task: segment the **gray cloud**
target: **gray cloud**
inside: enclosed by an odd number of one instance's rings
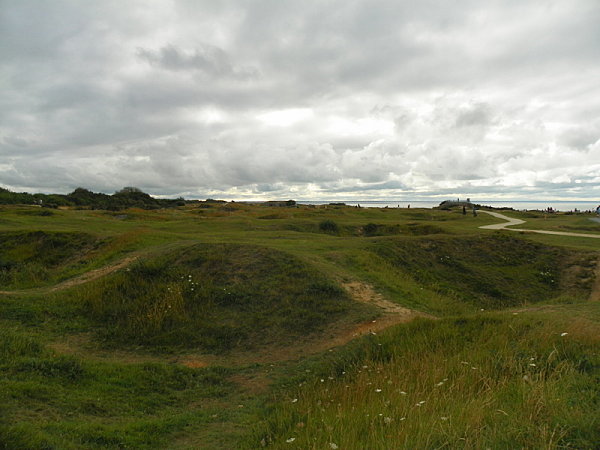
[[[291,1],[264,0],[240,1],[185,0],[78,3],[77,2],[4,1],[0,10],[0,184],[9,188],[64,192],[80,185],[110,193],[124,185],[136,185],[155,194],[209,195],[214,192],[231,198],[276,196],[306,198],[349,195],[370,197],[444,195],[463,192],[474,195],[585,197],[598,194],[593,186],[600,181],[600,64],[600,6],[596,0],[455,2],[377,0]]]

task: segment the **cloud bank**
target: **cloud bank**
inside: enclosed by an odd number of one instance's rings
[[[475,198],[598,199],[600,190],[600,4],[596,0],[453,2],[379,0],[311,1],[165,1],[93,2],[0,0],[0,185],[18,191],[68,192],[79,186],[110,193],[123,186],[136,186],[154,195],[183,195],[191,199],[214,196],[237,199],[412,199],[466,195]]]

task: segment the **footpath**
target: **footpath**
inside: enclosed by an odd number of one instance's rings
[[[478,212],[488,214],[506,221],[502,223],[482,226],[478,227],[481,229],[501,230],[503,229],[511,231],[544,234],[580,237],[593,238],[600,239],[600,234],[590,234],[567,232],[533,229],[506,228],[510,226],[520,225],[526,222],[525,220],[511,218],[505,215],[495,212],[479,210]]]

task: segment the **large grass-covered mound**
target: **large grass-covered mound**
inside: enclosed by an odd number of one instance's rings
[[[47,281],[56,275],[67,266],[76,264],[84,259],[86,253],[99,245],[100,241],[90,234],[78,232],[17,231],[0,233],[0,287],[26,287]]]
[[[212,350],[222,350],[276,341],[281,343],[294,337],[315,331],[334,319],[359,307],[351,301],[343,290],[301,260],[286,253],[263,247],[248,245],[218,244],[199,244],[138,263],[96,282],[87,288],[83,300],[85,314],[99,325],[101,335],[106,342],[156,346],[197,347]]]
[[[497,234],[486,236],[437,237],[414,239],[389,239],[378,241],[374,244],[374,252],[400,270],[407,273],[423,286],[427,286],[445,295],[486,308],[498,308],[548,300],[567,294],[572,297],[587,296],[592,282],[596,255],[590,252],[569,251],[563,248],[547,246],[514,236]]]

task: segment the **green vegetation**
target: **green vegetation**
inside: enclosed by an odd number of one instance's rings
[[[67,268],[74,265],[85,264],[90,252],[98,249],[102,241],[86,233],[69,232],[15,231],[13,232],[0,232],[0,285],[6,287],[27,287],[44,282],[59,274]]]
[[[111,197],[135,200],[128,209],[96,210],[84,205],[107,200],[102,195],[76,189],[67,208],[49,209],[31,205],[0,206],[0,448],[318,448],[593,448],[600,439],[599,389],[600,290],[595,276],[600,240],[478,229],[497,220],[486,215],[463,215],[460,207],[445,210],[352,208],[341,205],[311,207],[285,202],[257,205],[209,200],[163,210],[134,188]],[[589,216],[558,214],[551,219],[529,213],[508,213],[528,221],[524,226],[591,233]],[[418,314],[434,316],[405,323]],[[410,317],[401,307],[417,310]]]
[[[181,206],[185,205],[185,201],[181,198],[177,199],[156,199],[134,187],[126,187],[111,195],[100,193],[95,193],[81,187],[66,195],[58,194],[43,194],[15,193],[0,187],[0,204],[18,204],[29,205],[34,204],[48,208],[56,208],[60,206],[74,206],[95,209],[120,210],[132,207],[147,209],[155,209],[168,207]],[[38,212],[42,215],[49,215],[45,212]]]
[[[291,440],[296,448],[384,449],[397,448],[595,448],[599,438],[600,409],[598,394],[600,327],[581,316],[572,317],[571,321],[533,313],[524,317],[502,314],[437,321],[419,321],[364,340],[347,349],[346,364],[333,363],[323,367],[318,377],[305,377],[293,388],[287,388],[276,405],[256,428],[254,438],[247,441],[248,448],[260,448],[261,442],[268,443],[270,448],[288,448]],[[586,309],[600,314],[597,303]],[[584,333],[580,330],[581,325],[589,327]]]
[[[570,254],[563,249],[544,246],[510,235],[498,234],[481,237],[450,237],[378,241],[375,252],[392,265],[410,273],[423,286],[430,286],[442,294],[485,308],[498,308],[550,300],[563,295],[586,296],[589,291],[591,278],[582,281],[568,272],[568,268],[579,267],[588,274],[593,269],[596,263],[594,254]]]
[[[351,301],[344,291],[315,270],[288,254],[262,247],[226,244],[200,244],[171,252],[156,259],[145,260],[86,286],[80,300],[87,317],[101,325],[101,333],[103,341],[141,345],[180,347],[195,347],[211,350],[228,350],[235,347],[248,347],[273,342],[284,343],[299,336],[316,331],[335,318],[352,311],[359,312],[365,308]]]

